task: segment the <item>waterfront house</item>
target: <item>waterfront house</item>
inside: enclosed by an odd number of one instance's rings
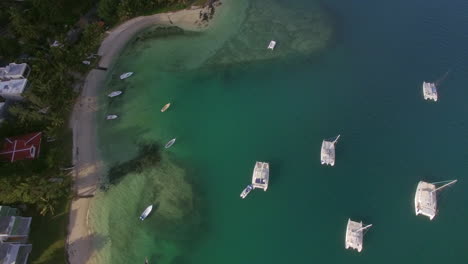
[[[4,243],[0,242],[0,264],[26,264],[30,253],[32,249],[32,245],[30,244],[22,244],[8,243]]]
[[[25,63],[18,64],[14,63],[11,63],[4,67],[0,67],[0,80],[3,81],[7,81],[13,79],[26,79],[29,75],[31,70],[29,66]]]
[[[10,162],[14,162],[20,160],[30,159],[34,159],[39,156],[42,136],[42,132],[37,132],[15,137],[4,138],[3,145],[0,149],[0,159]]]
[[[17,101],[23,99],[22,95],[23,93],[26,89],[28,83],[27,79],[10,79],[12,80],[2,81],[0,83],[0,96],[8,100],[13,100]]]

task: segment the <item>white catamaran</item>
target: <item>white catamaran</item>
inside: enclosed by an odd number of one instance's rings
[[[255,165],[252,177],[252,185],[254,189],[259,188],[264,190],[265,191],[267,190],[269,181],[269,163],[263,162],[259,162],[257,161]]]
[[[146,219],[151,212],[153,207],[153,205],[151,205],[147,207],[144,211],[139,218],[139,219],[143,221],[144,220]]]
[[[423,87],[423,95],[425,100],[432,100],[436,102],[437,102],[438,98],[438,95],[435,83],[423,82],[422,89]]]
[[[321,150],[321,164],[329,165],[334,166],[335,162],[335,145],[338,140],[340,137],[340,135],[339,135],[332,141],[323,140]]]
[[[127,72],[122,74],[121,73],[120,78],[121,80],[125,79],[133,75],[133,72]]]
[[[276,41],[272,40],[271,40],[267,48],[267,49],[274,50],[274,49],[276,45]]]
[[[438,191],[444,188],[457,182],[457,180],[452,180],[450,181],[445,181],[441,182],[429,183],[422,181],[418,183],[416,191],[414,200],[415,206],[415,211],[416,215],[422,215],[427,216],[431,221],[437,213],[437,199],[436,195]],[[444,184],[441,186],[436,188],[436,184]]]
[[[363,226],[362,220],[361,222],[352,221],[351,219],[348,219],[345,241],[345,248],[347,249],[349,248],[357,250],[359,252],[361,252],[363,247],[363,241],[364,231],[372,226],[371,224],[369,225]]]

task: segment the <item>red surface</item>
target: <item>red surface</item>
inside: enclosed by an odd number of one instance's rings
[[[25,135],[15,137],[5,138],[3,142],[3,146],[0,152],[0,159],[11,162],[28,159],[34,159],[38,157],[40,152],[40,148],[41,142],[42,132],[38,132]]]

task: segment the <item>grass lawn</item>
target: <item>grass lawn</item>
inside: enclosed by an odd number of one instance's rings
[[[54,264],[67,263],[66,258],[66,247],[67,228],[69,217],[70,202],[65,198],[56,209],[56,215],[52,216],[51,215],[43,216],[33,212],[29,240],[32,245],[32,251],[29,259],[29,263],[34,264]]]

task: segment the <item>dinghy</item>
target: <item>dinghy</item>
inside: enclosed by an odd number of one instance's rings
[[[243,200],[253,189],[253,185],[249,184],[242,192],[240,195],[240,196]]]
[[[161,110],[161,112],[165,112],[170,106],[172,104],[169,103],[165,105]]]
[[[109,95],[108,93],[108,97],[110,97],[110,98],[118,96],[122,94],[124,92],[120,91],[115,91],[111,92]]]
[[[151,212],[153,207],[153,205],[151,205],[147,207],[144,211],[139,218],[139,219],[143,221],[144,220],[146,219]]]
[[[119,117],[116,115],[107,115],[106,119],[109,120],[113,120]]]
[[[169,148],[175,143],[176,139],[175,137],[174,139],[173,139],[166,143],[165,147],[166,149]]]
[[[132,76],[133,72],[126,72],[128,73],[124,73],[120,75],[120,79],[122,80],[127,78],[131,76]]]

